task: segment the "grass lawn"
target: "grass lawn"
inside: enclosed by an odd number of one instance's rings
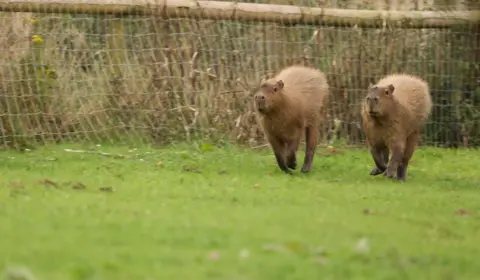
[[[183,146],[161,149],[104,146],[62,145],[46,147],[23,153],[0,151],[0,264],[2,269],[20,273],[16,267],[26,267],[40,280],[93,279],[132,280],[153,279],[226,279],[230,280],[329,279],[477,279],[480,274],[480,152],[463,150],[419,149],[414,155],[405,183],[392,181],[382,176],[373,177],[368,175],[374,163],[366,150],[340,150],[335,153],[320,147],[311,174],[303,174],[297,169],[291,177],[279,170],[270,151],[245,151],[234,147],[205,149]],[[114,157],[97,154],[68,152],[63,149],[87,149],[92,147],[104,152],[127,155]],[[303,161],[303,146],[298,154],[300,165]]]

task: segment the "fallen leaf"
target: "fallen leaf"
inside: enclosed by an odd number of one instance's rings
[[[370,246],[369,241],[367,238],[363,237],[364,238],[359,239],[355,245],[354,248],[355,251],[360,254],[365,254],[369,253],[370,249]]]
[[[313,261],[313,262],[321,265],[325,265],[327,262],[326,258],[324,257],[316,257],[318,258],[314,258]]]
[[[37,278],[33,275],[33,274],[28,268],[24,267],[10,267],[5,270],[3,274],[3,279],[10,280],[33,280]]]
[[[45,180],[42,180],[38,183],[44,184],[46,186],[52,186],[56,188],[58,188],[58,184],[53,181],[48,179],[43,179]]]
[[[253,187],[255,188],[259,188],[260,187],[258,183],[256,185],[255,183]]]
[[[284,252],[285,251],[285,247],[280,244],[265,244],[263,247],[263,248],[265,251],[269,251]]]
[[[114,189],[112,188],[114,187],[108,186],[104,187],[100,187],[99,189],[100,191],[109,192],[113,192]]]
[[[464,209],[460,209],[456,211],[455,214],[460,215],[469,215],[470,213],[470,212]]]
[[[214,260],[215,261],[219,259],[220,257],[220,253],[217,251],[213,251],[209,253],[208,257],[210,260]]]
[[[363,212],[363,214],[370,215],[370,214],[374,214],[374,211],[369,209],[364,209]]]
[[[325,249],[322,247],[310,247],[310,252],[315,255],[325,255],[326,253]]]
[[[307,248],[302,244],[298,242],[295,241],[285,242],[285,247],[289,249],[291,251],[297,253],[303,253],[305,252]]]
[[[198,168],[185,167],[184,165],[183,170],[183,171],[197,173],[202,173],[202,170]]]
[[[239,253],[239,258],[244,259],[248,258],[250,255],[250,254],[249,250],[245,249],[242,249]]]
[[[12,181],[8,184],[12,187],[15,188],[24,188],[23,182],[22,184],[20,181]]]
[[[74,184],[72,187],[74,189],[78,190],[82,189],[86,189],[86,186],[83,184],[79,182],[79,183]]]
[[[160,166],[159,167],[163,166],[163,163],[160,161],[156,163],[156,166]]]
[[[333,179],[328,181],[329,182],[331,182],[332,183],[341,181],[341,179]]]

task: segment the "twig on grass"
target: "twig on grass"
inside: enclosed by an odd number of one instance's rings
[[[128,158],[128,156],[120,154],[116,154],[103,152],[97,151],[76,150],[70,149],[64,149],[65,153],[66,152],[83,153],[96,154],[109,157],[120,158]]]
[[[263,148],[269,146],[269,144],[262,144],[264,145],[255,146],[250,149],[258,149]]]

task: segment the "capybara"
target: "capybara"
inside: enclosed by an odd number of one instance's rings
[[[302,66],[291,66],[283,69],[274,77],[261,83],[254,97],[254,105],[256,112],[256,118],[273,150],[278,165],[283,172],[291,174],[291,169],[296,169],[297,165],[296,154],[301,138],[304,132],[306,143],[306,151],[301,172],[306,173],[311,170],[319,132],[319,126],[323,111],[324,99],[329,93],[329,89],[325,74],[314,68]]]
[[[370,83],[362,111],[363,127],[371,154],[375,163],[374,167],[370,174],[375,176],[384,173],[387,177],[405,181],[407,168],[421,135],[423,127],[431,112],[432,103],[428,85],[422,78],[406,74],[392,74],[383,78],[374,85]],[[392,154],[389,162],[389,156],[390,150]]]

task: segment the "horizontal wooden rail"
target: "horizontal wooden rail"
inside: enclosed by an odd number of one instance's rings
[[[314,8],[289,5],[260,4],[218,1],[174,0],[31,0],[0,0],[0,11],[7,12],[61,13],[88,14],[139,15],[154,15],[166,18],[186,18],[247,21],[266,21],[287,24],[309,24],[337,26],[381,27],[385,25],[406,28],[447,28],[461,24],[480,24],[480,11],[455,11],[443,12],[421,11],[393,11]]]

